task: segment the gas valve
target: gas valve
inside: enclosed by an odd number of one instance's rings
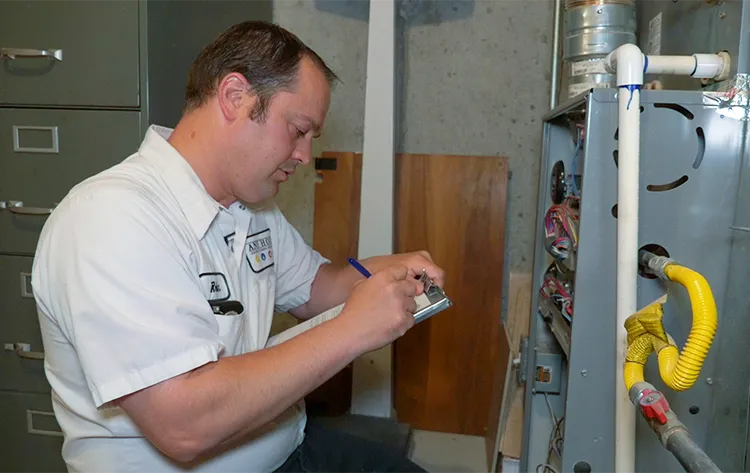
[[[670,409],[669,404],[661,392],[648,389],[643,392],[640,400],[639,401],[639,405],[644,416],[648,420],[654,420],[663,425],[667,423],[667,413]]]

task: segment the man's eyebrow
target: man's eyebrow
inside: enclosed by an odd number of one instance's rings
[[[315,132],[315,136],[316,138],[320,136],[321,134],[321,128],[319,124],[309,117],[303,115],[302,118],[308,122],[311,127]]]

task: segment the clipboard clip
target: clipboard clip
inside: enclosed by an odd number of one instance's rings
[[[423,284],[424,290],[423,294],[428,304],[428,305],[420,307],[415,315],[415,319],[417,323],[427,319],[436,314],[452,306],[452,303],[441,288],[435,284],[433,280],[427,275],[425,270],[423,269],[422,273],[418,280]]]
[[[434,281],[426,274],[426,270],[423,269],[421,274],[419,280],[423,285],[423,289],[425,294],[430,295],[438,295],[444,297],[446,297],[444,292],[439,286],[435,285]]]

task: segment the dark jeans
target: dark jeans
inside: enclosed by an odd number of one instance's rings
[[[281,473],[301,472],[308,473],[326,473],[330,472],[343,473],[359,472],[378,473],[391,472],[395,473],[410,472],[427,472],[390,446],[374,442],[343,432],[330,429],[308,420],[304,442],[293,453],[289,458],[276,472]]]

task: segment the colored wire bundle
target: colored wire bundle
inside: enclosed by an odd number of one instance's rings
[[[553,276],[548,275],[540,289],[540,296],[546,299],[550,299],[558,305],[561,313],[565,319],[571,322],[573,313],[573,300],[571,295],[561,282]]]
[[[576,230],[578,218],[573,212],[568,202],[570,202],[570,198],[560,205],[554,205],[549,208],[544,218],[545,238],[545,246],[547,250],[556,260],[561,261],[567,259],[577,246],[578,242],[577,229]]]

